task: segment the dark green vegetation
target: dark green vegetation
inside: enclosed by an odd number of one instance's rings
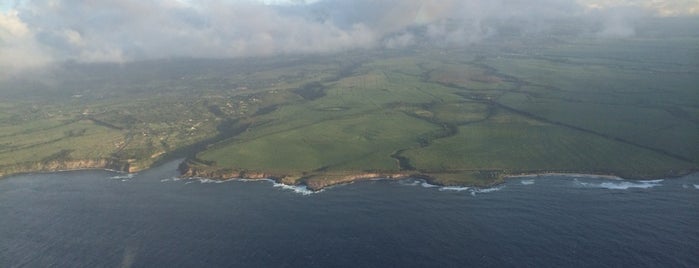
[[[159,61],[116,66],[67,66],[51,78],[30,82],[18,79],[4,82],[0,116],[0,174],[65,167],[70,161],[103,160],[129,164],[132,171],[146,168],[170,156],[189,156],[185,169],[190,175],[259,177],[269,175],[288,183],[312,183],[314,188],[371,176],[424,176],[439,184],[486,185],[499,182],[507,174],[558,172],[609,174],[630,178],[646,178],[679,175],[699,168],[699,38],[688,37],[672,39],[652,39],[500,40],[460,49],[417,49],[409,51],[355,52],[331,56],[257,60],[216,61],[206,60]]]

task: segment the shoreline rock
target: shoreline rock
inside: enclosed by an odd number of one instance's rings
[[[506,179],[541,177],[544,176],[569,176],[610,179],[613,180],[644,180],[661,178],[675,178],[698,172],[698,170],[671,171],[662,176],[656,176],[652,175],[646,176],[629,176],[617,175],[607,172],[592,172],[544,171],[500,174],[500,179],[486,185],[456,185],[449,183],[445,184],[440,182],[434,177],[428,174],[413,172],[359,172],[355,174],[341,174],[325,173],[315,174],[303,177],[299,177],[261,172],[253,172],[244,170],[195,165],[185,160],[180,164],[178,168],[182,176],[207,178],[217,180],[239,179],[252,180],[261,180],[270,179],[276,182],[292,186],[306,186],[308,190],[319,191],[329,187],[356,182],[377,179],[394,180],[398,180],[410,178],[421,179],[430,184],[441,187],[453,186],[468,187],[493,187],[505,183]]]
[[[244,170],[232,169],[201,168],[194,167],[194,166],[186,160],[178,165],[178,170],[182,176],[191,177],[197,177],[221,180],[235,178],[255,180],[256,179],[271,179],[280,183],[284,176],[275,175],[268,173],[256,172],[252,172]]]
[[[418,175],[413,176],[413,175],[405,173],[358,173],[360,174],[348,175],[319,175],[307,178],[303,182],[307,188],[313,191],[319,191],[325,188],[338,185],[351,183],[361,181],[365,181],[375,179],[398,180],[413,177],[418,177]]]
[[[178,170],[182,176],[189,177],[197,177],[218,180],[227,180],[232,178],[250,180],[261,180],[270,179],[276,182],[292,186],[297,186],[302,185],[313,191],[319,191],[325,188],[332,186],[360,181],[375,179],[384,179],[397,180],[412,177],[430,180],[432,179],[422,174],[402,173],[365,172],[354,174],[317,174],[306,176],[296,176],[253,171],[227,168],[218,168],[194,164],[187,160],[185,160],[178,166]]]
[[[120,172],[131,173],[140,171],[140,169],[133,168],[128,161],[113,159],[85,159],[83,160],[65,160],[45,162],[23,163],[8,166],[0,167],[0,178],[16,175],[31,173],[46,173],[63,171],[82,170],[89,170],[93,169],[98,170],[112,170]]]
[[[636,174],[627,176],[614,174],[610,172],[592,172],[588,173],[576,171],[540,171],[516,173],[504,173],[500,175],[500,179],[486,185],[477,185],[442,183],[433,176],[424,173],[414,172],[359,172],[354,174],[348,173],[323,173],[304,176],[295,176],[228,168],[219,168],[206,165],[193,163],[189,160],[185,160],[178,165],[179,176],[205,178],[215,180],[243,179],[248,180],[272,180],[278,183],[293,186],[303,186],[312,191],[320,191],[328,187],[362,181],[378,179],[391,180],[398,180],[410,178],[421,179],[432,185],[443,187],[451,186],[470,187],[492,187],[503,183],[508,179],[554,176],[597,178],[616,180],[645,180],[663,178],[675,178],[685,176],[699,171],[694,169],[668,172],[661,176],[657,174],[645,176]],[[151,167],[138,168],[131,165],[129,161],[114,159],[91,159],[87,160],[75,160],[27,163],[23,163],[10,166],[0,167],[0,178],[16,175],[32,173],[46,173],[63,171],[86,170],[109,170],[127,173],[134,173]]]

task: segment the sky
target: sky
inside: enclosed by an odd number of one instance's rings
[[[627,37],[635,34],[634,22],[645,17],[699,16],[699,0],[0,0],[0,77],[19,71],[65,61],[88,62],[124,62],[148,59],[183,57],[226,58],[302,54],[330,53],[352,49],[397,48],[419,45],[452,46],[464,46],[502,33],[505,25],[516,28],[519,34],[534,34],[555,31],[570,22],[583,34],[611,37]]]

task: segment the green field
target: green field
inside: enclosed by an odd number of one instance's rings
[[[36,98],[10,94],[0,105],[0,167],[8,174],[32,163],[86,159],[116,159],[129,162],[133,170],[143,169],[170,157],[187,156],[190,169],[252,172],[270,174],[291,184],[355,174],[404,174],[421,176],[443,185],[487,185],[500,182],[507,174],[558,172],[609,174],[630,178],[651,178],[679,175],[699,169],[699,64],[697,60],[699,39],[686,37],[670,40],[629,39],[617,40],[580,39],[515,46],[505,43],[492,43],[451,50],[421,49],[406,51],[362,51],[318,57],[219,61],[171,62],[161,70],[153,67],[156,63],[134,63],[131,71],[106,66],[103,71],[85,70],[81,76],[68,76],[60,86],[47,86]],[[2,86],[19,89],[27,84],[5,82]],[[114,72],[120,72],[127,81],[114,80]]]

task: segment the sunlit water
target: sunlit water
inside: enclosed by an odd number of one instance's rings
[[[699,173],[683,178],[639,182],[553,176],[513,179],[496,188],[480,189],[457,187],[437,187],[417,180],[364,182],[334,187],[314,194],[304,189],[285,187],[268,182],[253,182],[177,179],[174,162],[136,175],[124,175],[103,171],[86,171],[17,176],[0,180],[0,267],[174,267],[246,266],[251,267],[425,267],[466,266],[523,267],[699,267]]]

